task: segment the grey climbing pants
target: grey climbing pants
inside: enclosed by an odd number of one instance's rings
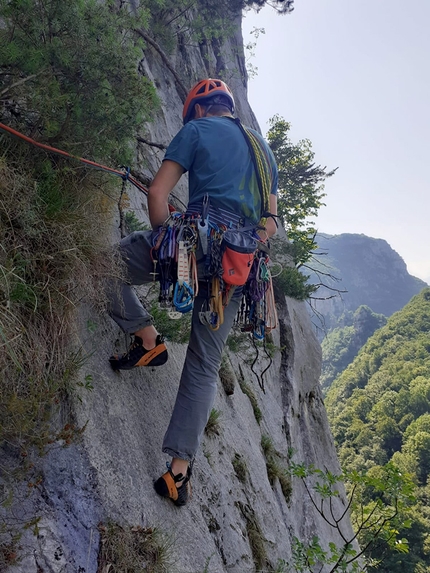
[[[203,295],[199,294],[194,301],[190,338],[175,404],[169,425],[163,441],[163,452],[183,460],[192,461],[198,449],[216,396],[218,375],[222,352],[239,306],[241,290],[233,297],[224,311],[224,322],[216,332],[200,322],[199,313],[206,299]],[[153,266],[150,254],[152,231],[133,232],[121,241],[120,250],[126,266],[128,283],[112,284],[109,292],[110,304],[109,314],[125,332],[132,333],[153,323],[152,318],[139,301],[131,286],[147,283],[153,281]]]

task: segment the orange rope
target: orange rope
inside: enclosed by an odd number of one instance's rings
[[[124,171],[120,171],[97,163],[93,161],[72,155],[67,152],[50,146],[36,141],[29,137],[2,123],[0,123],[0,129],[10,134],[46,151],[71,159],[77,160],[78,161],[93,168],[105,171],[112,174],[120,177],[124,180],[127,180],[146,195],[148,195],[148,189],[134,177],[129,174],[128,170]],[[169,204],[169,211],[174,211],[178,210]]]

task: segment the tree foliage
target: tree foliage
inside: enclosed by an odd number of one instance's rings
[[[0,117],[31,135],[51,144],[62,144],[68,150],[81,156],[87,155],[95,159],[109,159],[116,163],[130,162],[129,142],[138,125],[150,116],[158,103],[151,82],[138,74],[138,64],[142,56],[143,43],[134,32],[135,25],[146,25],[149,15],[143,8],[136,19],[125,6],[117,8],[114,1],[100,2],[93,0],[72,0],[67,2],[32,0],[0,0],[0,90],[1,100]]]
[[[297,300],[307,300],[316,289],[314,285],[306,283],[309,277],[303,274],[293,267],[285,267],[280,274],[273,277],[273,283],[276,293],[278,293],[282,296],[288,296]]]
[[[279,179],[278,192],[278,210],[289,239],[292,241],[295,249],[294,258],[297,264],[306,262],[311,256],[311,252],[316,246],[314,239],[316,233],[315,224],[311,218],[316,217],[321,206],[323,206],[324,190],[324,181],[335,173],[336,169],[330,171],[314,163],[314,154],[311,143],[308,139],[304,139],[294,144],[289,137],[290,123],[276,114],[270,121],[271,126],[267,134],[268,141],[277,162]]]
[[[382,554],[378,560],[371,556],[374,548],[383,545],[385,552],[407,554],[409,550],[407,539],[400,536],[400,529],[410,527],[411,523],[409,517],[412,505],[415,501],[414,493],[415,487],[411,477],[403,474],[390,462],[376,471],[360,472],[355,471],[343,472],[339,475],[300,463],[290,462],[290,474],[301,480],[308,497],[317,513],[332,528],[333,539],[325,549],[317,535],[313,536],[310,542],[303,542],[296,538],[293,545],[292,563],[283,562],[285,572],[318,573],[324,572],[364,573],[380,566]],[[349,487],[346,506],[336,507],[333,501],[341,496],[343,491],[343,483],[347,483]],[[354,530],[349,527],[349,514],[352,518]]]
[[[294,8],[294,0],[241,0],[242,8],[251,7],[259,9],[266,5],[269,5],[281,14],[293,12]]]
[[[213,2],[206,0],[142,0],[139,5],[147,8],[149,15],[148,33],[167,54],[173,52],[178,44],[181,46],[186,45],[198,47],[206,57],[205,45],[212,42],[219,58],[219,49],[223,39],[233,36],[237,29],[238,20],[243,10],[254,9],[258,11],[266,5],[271,7],[281,14],[287,14],[293,11],[293,0],[220,0]],[[222,77],[224,70],[219,60],[217,64],[217,76]],[[131,0],[131,5],[136,6],[135,0]]]
[[[327,335],[322,342],[322,353],[323,357],[322,370],[320,381],[323,389],[327,390],[333,381],[353,360],[361,348],[372,334],[379,328],[385,324],[387,320],[384,315],[373,313],[371,309],[365,305],[361,305],[354,313],[350,312],[344,313],[343,320],[349,323],[342,327],[337,327],[329,331]]]
[[[410,474],[418,487],[417,501],[412,510],[412,527],[404,530],[401,524],[399,530],[409,542],[411,552],[407,559],[402,559],[388,551],[388,555],[378,569],[378,573],[421,573],[428,561],[430,530],[430,513],[427,507],[429,489],[430,466],[428,453],[430,446],[430,289],[426,288],[413,298],[408,305],[388,319],[387,323],[370,337],[350,366],[339,375],[328,392],[326,400],[327,409],[342,465],[348,470],[372,471],[376,476],[384,464],[393,463],[404,473]],[[373,551],[376,558],[387,548],[382,545]]]

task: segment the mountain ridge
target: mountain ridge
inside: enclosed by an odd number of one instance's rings
[[[315,315],[321,315],[323,322],[322,331],[342,325],[341,317],[343,313],[356,310],[363,305],[367,306],[374,312],[388,317],[408,303],[412,297],[428,285],[420,279],[409,274],[406,264],[402,258],[389,244],[386,240],[355,233],[344,233],[337,235],[318,233],[316,237],[317,248],[309,265],[310,271],[309,282],[313,284],[323,283],[318,289],[317,298],[311,302],[314,313],[313,321],[317,328],[321,328]],[[323,331],[319,340],[325,335]]]

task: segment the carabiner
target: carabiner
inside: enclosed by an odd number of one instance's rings
[[[180,285],[179,282],[176,282],[174,290],[173,299],[173,304],[176,309],[177,310],[182,313],[186,313],[190,311],[193,307],[194,292],[192,288],[188,283],[184,282]]]

